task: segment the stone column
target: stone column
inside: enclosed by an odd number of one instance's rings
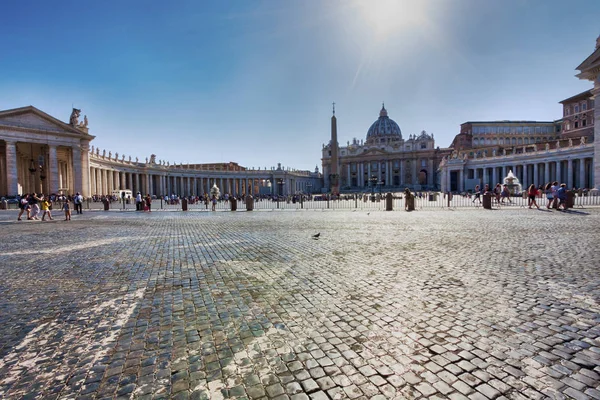
[[[550,182],[550,164],[549,162],[545,162],[544,169],[544,180],[543,184]]]
[[[490,186],[490,188],[495,187],[495,186],[498,182],[497,173],[498,168],[495,165],[492,169],[492,183]]]
[[[577,184],[578,188],[583,188],[586,186],[585,171],[585,159],[583,158],[579,160],[579,177],[578,182]]]
[[[73,193],[79,192],[82,193],[83,191],[83,177],[82,152],[82,148],[76,145],[71,148],[72,150],[72,155],[73,177]],[[83,152],[87,152],[87,149],[83,149]]]
[[[562,167],[561,165],[562,161],[560,160],[556,162],[556,180],[560,186],[561,182],[562,184]]]
[[[17,159],[17,155],[16,142],[10,141],[6,141],[6,168],[7,174],[6,178],[7,184],[7,195],[14,195],[21,194],[18,191],[18,176]]]
[[[593,179],[593,187],[600,190],[600,72],[596,77],[594,84],[594,89],[590,90],[595,99],[594,120],[595,121],[594,128],[594,154],[592,171]]]
[[[49,189],[50,193],[58,193],[59,185],[58,172],[58,168],[57,145],[49,145],[49,172],[48,176],[49,180]]]
[[[530,185],[529,181],[528,172],[528,164],[523,164],[522,169],[523,173],[522,174],[522,178],[523,176],[522,182],[523,190]],[[531,183],[535,183],[535,180],[534,182]]]
[[[132,173],[126,173],[127,185],[126,189],[133,190]]]
[[[573,186],[573,161],[570,157],[567,161],[567,180],[566,185],[567,183],[567,189],[569,189],[570,190]]]

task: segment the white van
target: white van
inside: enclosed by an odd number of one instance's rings
[[[125,194],[125,200],[132,199],[134,199],[134,197],[131,190],[127,189],[122,189],[124,190],[113,190],[112,192],[112,196],[116,196],[119,200],[121,200],[123,196],[123,191]]]

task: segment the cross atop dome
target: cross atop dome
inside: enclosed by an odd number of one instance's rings
[[[381,117],[387,117],[388,115],[386,108],[385,110],[385,105],[382,101],[382,108],[379,115]]]

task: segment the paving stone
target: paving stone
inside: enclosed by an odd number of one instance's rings
[[[0,330],[0,397],[13,398],[253,398],[396,398],[412,397],[433,398],[600,398],[600,309],[594,300],[600,296],[596,283],[600,261],[597,253],[599,209],[588,209],[576,217],[561,213],[538,213],[508,207],[490,215],[479,210],[424,211],[414,214],[353,211],[240,214],[199,212],[116,213],[88,212],[67,224],[17,224],[11,211],[0,213],[1,295]],[[556,241],[549,226],[560,224],[562,236],[575,240]],[[503,255],[501,267],[481,254]],[[77,244],[61,240],[77,231]],[[323,232],[319,241],[307,240],[316,230]],[[25,248],[18,237],[36,237]],[[553,241],[552,253],[542,244]],[[398,226],[411,228],[399,236]]]

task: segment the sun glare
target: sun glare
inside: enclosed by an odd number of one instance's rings
[[[359,19],[365,24],[364,28],[372,35],[374,40],[381,41],[414,28],[423,22],[426,2],[413,0],[380,0],[368,1],[358,0],[355,4],[359,14]]]

